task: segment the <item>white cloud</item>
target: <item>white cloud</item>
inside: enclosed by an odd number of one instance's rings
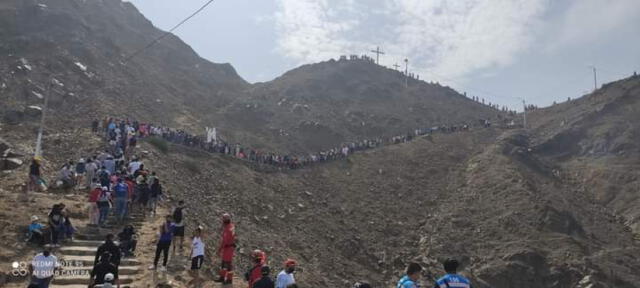
[[[389,65],[408,57],[413,70],[419,73],[436,73],[428,76],[441,75],[452,78],[459,78],[477,70],[497,66],[509,65],[517,54],[527,48],[533,39],[548,0],[381,0],[377,1],[363,0],[277,0],[279,9],[276,18],[278,33],[278,51],[286,57],[301,63],[324,60],[344,54],[362,54],[379,45],[388,53],[383,57],[382,64]]]
[[[559,20],[552,37],[549,46],[550,50],[554,50],[562,47],[582,45],[588,43],[601,39],[610,32],[627,24],[635,22],[635,25],[640,25],[640,1],[636,0],[582,0],[578,1],[573,1]]]

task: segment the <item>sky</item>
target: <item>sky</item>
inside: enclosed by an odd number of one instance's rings
[[[353,54],[375,56],[371,51],[378,47],[386,53],[380,56],[380,65],[391,67],[395,64],[403,65],[407,58],[409,71],[420,75],[420,79],[437,82],[473,96],[515,109],[521,109],[523,99],[535,105],[546,106],[591,92],[594,88],[594,65],[598,85],[628,76],[640,69],[640,0],[215,0],[209,7],[174,32],[202,57],[217,63],[231,63],[244,79],[252,83],[269,81],[298,66]],[[164,30],[169,29],[202,6],[207,0],[129,0],[157,27]]]

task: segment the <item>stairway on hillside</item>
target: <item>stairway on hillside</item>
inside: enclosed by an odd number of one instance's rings
[[[62,247],[56,249],[54,253],[58,258],[63,266],[63,271],[54,278],[51,287],[70,288],[86,288],[89,284],[90,276],[98,246],[104,242],[106,235],[110,233],[116,235],[121,231],[123,226],[115,224],[115,216],[111,215],[105,228],[91,227],[90,226],[79,228],[73,241]],[[126,257],[121,260],[120,266],[118,267],[120,284],[123,287],[130,285],[142,274],[144,268],[141,262],[134,257]],[[144,223],[145,219],[144,215],[138,212],[134,212],[130,214],[130,219],[125,223],[133,225],[138,232]]]

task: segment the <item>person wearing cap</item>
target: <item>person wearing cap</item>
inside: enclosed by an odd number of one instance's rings
[[[112,256],[109,252],[105,252],[101,254],[100,261],[97,265],[94,266],[90,273],[90,284],[91,282],[90,288],[92,285],[101,284],[105,283],[108,274],[112,274],[113,278],[112,281],[118,282],[118,269],[115,265],[110,262]]]
[[[245,278],[248,282],[248,287],[251,288],[253,287],[253,284],[262,278],[261,268],[266,265],[266,253],[258,249],[252,252],[252,256],[254,260],[254,265],[249,271],[245,273]]]
[[[35,243],[39,245],[44,245],[44,227],[43,225],[39,223],[39,217],[35,215],[34,214],[31,218],[31,223],[28,228],[27,238],[27,242],[30,242]]]
[[[117,286],[114,286],[115,277],[114,274],[111,273],[107,273],[104,277],[104,282],[101,284],[97,284],[92,287],[95,288],[112,288]]]
[[[443,267],[446,273],[446,275],[438,279],[435,284],[434,288],[445,288],[454,287],[467,288],[471,288],[472,286],[469,280],[461,275],[457,274],[457,270],[459,266],[459,262],[454,259],[448,259],[443,262]]]
[[[278,275],[276,281],[276,288],[285,288],[292,284],[295,284],[294,272],[295,272],[297,264],[295,260],[291,259],[287,259],[284,263],[284,268]]]
[[[406,275],[401,278],[398,282],[396,287],[399,288],[417,288],[419,287],[418,283],[419,277],[420,279],[421,274],[420,274],[423,268],[418,264],[416,263],[410,263],[407,268],[406,273]]]
[[[231,220],[231,215],[225,212],[222,216],[222,238],[218,249],[218,253],[221,258],[221,267],[219,277],[216,281],[225,284],[230,285],[232,282],[232,272],[233,268],[232,263],[235,251],[236,243],[235,227]]]
[[[271,272],[270,267],[266,266],[262,266],[260,270],[261,274],[261,278],[255,282],[251,288],[275,288],[275,284],[271,278],[270,275]]]

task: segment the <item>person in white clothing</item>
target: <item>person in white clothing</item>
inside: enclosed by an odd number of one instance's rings
[[[296,261],[292,259],[287,259],[284,264],[284,269],[278,274],[275,287],[278,288],[286,288],[290,285],[295,283],[294,273],[297,265]]]
[[[132,175],[139,169],[142,162],[140,161],[136,158],[131,162],[129,163],[128,168],[129,174]]]
[[[37,285],[40,287],[48,288],[50,283],[55,275],[55,271],[60,269],[60,264],[56,256],[52,255],[48,249],[46,249],[41,253],[36,255],[33,259],[29,267],[32,275],[31,283]]]
[[[200,278],[199,270],[201,269],[204,260],[205,246],[202,237],[202,233],[203,227],[199,225],[195,230],[192,238],[191,253],[191,269],[190,273],[193,278],[189,283],[189,287],[199,287],[202,282]]]

